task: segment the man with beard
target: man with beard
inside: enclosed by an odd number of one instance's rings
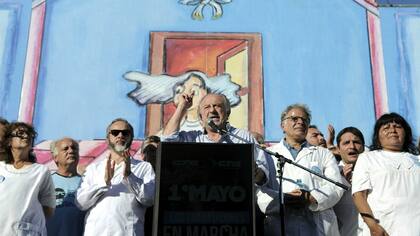
[[[354,127],[346,127],[338,133],[336,140],[339,153],[342,159],[339,164],[339,168],[342,176],[342,182],[351,188],[345,192],[339,202],[334,206],[334,210],[337,216],[340,234],[342,236],[353,236],[357,235],[358,223],[358,211],[353,201],[351,191],[352,175],[355,164],[359,155],[364,152],[364,145],[365,143],[363,135],[360,130]]]
[[[81,177],[77,172],[77,167],[79,159],[79,145],[75,140],[66,137],[52,142],[50,145],[50,149],[54,160],[57,166],[57,171],[51,175],[54,183],[56,195],[56,210],[54,216],[47,221],[47,229],[48,235],[55,235],[59,236],[68,235],[82,235],[83,233],[84,212],[80,211],[75,204],[75,194],[81,182]]]
[[[77,191],[76,198],[79,208],[83,210],[88,210],[85,221],[85,231],[84,235],[131,235],[144,236],[144,216],[146,208],[152,205],[154,200],[155,182],[155,175],[152,166],[148,162],[132,159],[129,152],[133,137],[133,128],[126,120],[119,118],[111,122],[107,129],[107,141],[110,154],[106,159],[100,162],[89,165],[86,170],[81,186]]]

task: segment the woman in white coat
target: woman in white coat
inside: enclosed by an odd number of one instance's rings
[[[375,125],[372,141],[371,151],[360,155],[357,162],[353,173],[352,184],[353,199],[360,214],[359,221],[360,228],[357,235],[378,235],[382,236],[393,235],[416,236],[420,236],[420,203],[418,195],[418,189],[420,185],[420,164],[416,148],[413,141],[411,128],[404,118],[395,113],[389,113],[382,116],[378,119]]]
[[[54,187],[49,170],[45,166],[35,163],[36,159],[32,151],[32,146],[36,133],[32,126],[21,122],[14,122],[7,126],[4,143],[6,151],[5,160],[0,162],[0,235],[6,235],[10,236],[19,235],[46,235],[46,217],[52,216],[55,208],[55,192]]]

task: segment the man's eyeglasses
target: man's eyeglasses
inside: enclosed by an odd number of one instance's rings
[[[298,116],[288,116],[290,117],[286,117],[282,120],[286,120],[289,119],[294,123],[298,122],[299,118],[304,124],[308,124],[309,122],[310,121],[306,118]]]
[[[34,136],[33,134],[29,134],[27,131],[23,130],[18,130],[18,131],[11,133],[11,137],[18,137],[24,139],[29,138],[33,138]]]
[[[129,136],[131,134],[130,130],[110,130],[110,132],[109,133],[115,137],[117,137],[121,132],[123,136]]]

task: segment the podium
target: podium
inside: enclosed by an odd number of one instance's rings
[[[163,142],[158,149],[156,165],[156,191],[153,222],[153,236],[198,236],[207,235],[228,236],[232,235],[255,236],[255,210],[254,169],[254,148],[252,144],[225,144],[203,143],[185,143]]]

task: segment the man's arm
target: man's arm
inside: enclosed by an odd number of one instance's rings
[[[39,200],[42,206],[45,218],[49,218],[53,216],[54,214],[56,204],[56,200],[55,189],[53,181],[49,171],[46,171],[40,187],[40,191]]]
[[[357,192],[353,194],[353,200],[355,204],[357,209],[361,215],[363,219],[363,220],[367,225],[368,226],[371,233],[371,235],[378,236],[388,236],[388,233],[380,226],[379,221],[375,218],[371,209],[367,201],[367,190],[363,191]]]
[[[83,210],[83,211],[87,210],[95,204],[108,190],[108,186],[102,174],[94,176],[98,174],[94,166],[89,166],[86,171],[81,184],[76,193],[76,197],[75,202],[79,209]],[[100,183],[95,183],[94,179],[95,177],[100,179]]]
[[[137,201],[141,204],[145,206],[152,206],[154,202],[155,188],[155,174],[151,165],[147,162],[141,162],[141,168],[137,170],[133,170],[130,175],[124,178],[122,183],[128,188],[130,192],[134,193]]]
[[[345,190],[340,187],[333,184],[324,180],[319,180],[323,182],[319,187],[315,189],[310,191],[308,198],[310,204],[309,209],[313,211],[322,211],[331,208],[339,201]],[[341,182],[341,175],[339,171],[338,166],[334,157],[329,151],[323,151],[318,154],[323,155],[323,160],[324,170],[323,174],[328,177],[338,182]]]
[[[163,130],[163,135],[166,136],[170,135],[180,130],[180,124],[183,118],[186,114],[188,109],[192,106],[192,101],[193,93],[190,94],[182,94],[180,97],[179,102],[176,109],[174,113]]]
[[[268,158],[264,151],[260,150],[257,148],[254,149],[255,161],[255,171],[254,175],[255,179],[257,185],[263,185],[268,183],[269,179],[269,168],[267,162],[267,158]]]
[[[42,206],[45,218],[47,219],[52,217],[54,214],[55,208],[53,208],[46,206]]]
[[[363,153],[358,156],[357,162],[354,169],[352,181],[352,186],[353,200],[357,209],[361,215],[362,218],[369,228],[371,235],[378,236],[388,236],[384,229],[379,225],[380,222],[376,219],[370,206],[367,201],[368,194],[373,188],[372,184],[370,180],[370,174],[368,174],[372,171],[370,168],[371,164],[370,159],[372,158],[367,153]]]

